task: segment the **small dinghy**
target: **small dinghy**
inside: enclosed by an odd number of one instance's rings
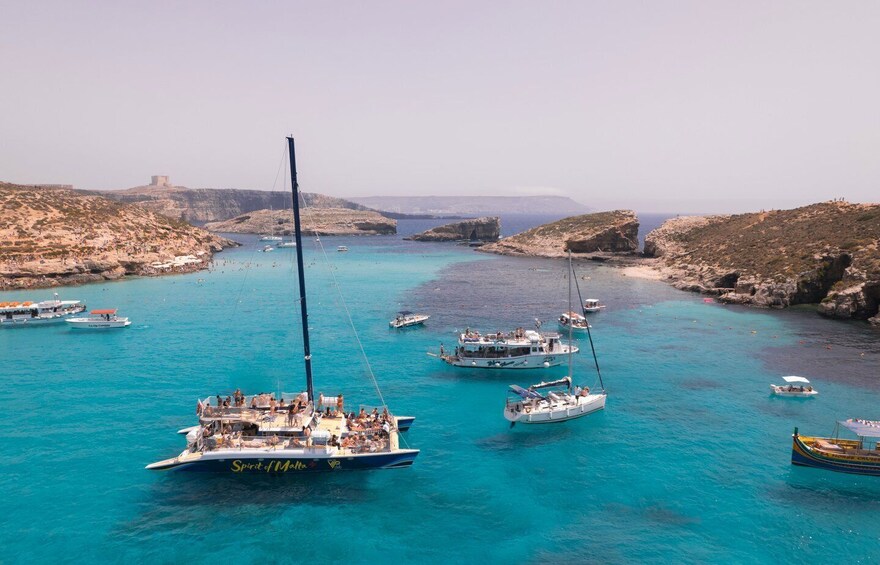
[[[771,384],[770,386],[774,395],[782,396],[805,397],[811,397],[817,395],[818,391],[813,388],[808,379],[798,376],[785,376],[781,378],[789,384],[783,385],[779,385]]]

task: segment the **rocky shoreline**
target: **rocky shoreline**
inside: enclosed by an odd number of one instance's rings
[[[0,239],[5,243],[0,250],[0,290],[50,287],[121,279],[126,276],[149,276],[190,272],[206,268],[217,251],[239,244],[185,223],[160,216],[136,206],[124,205],[98,196],[81,194],[71,190],[0,183]]]
[[[396,234],[397,222],[376,212],[364,210],[355,210],[344,208],[309,208],[302,215],[303,231],[323,235],[383,235]],[[215,232],[260,234],[282,236],[291,236],[294,230],[292,212],[288,210],[258,210],[224,221],[206,223],[205,229]]]

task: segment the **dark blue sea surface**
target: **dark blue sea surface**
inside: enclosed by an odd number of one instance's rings
[[[71,330],[64,326],[0,330],[5,423],[0,436],[6,455],[0,463],[2,561],[217,562],[603,562],[848,563],[880,560],[880,480],[790,466],[791,432],[796,425],[806,434],[829,434],[836,418],[880,418],[880,333],[864,324],[828,321],[807,310],[765,311],[703,303],[702,297],[592,263],[576,264],[582,293],[605,301],[608,309],[591,317],[596,351],[609,396],[606,411],[560,425],[510,428],[501,415],[507,384],[526,385],[563,372],[480,372],[450,367],[428,355],[465,327],[491,331],[551,321],[568,306],[565,261],[501,257],[450,244],[403,242],[400,237],[324,237],[330,265],[311,239],[305,246],[316,390],[330,395],[344,392],[348,403],[378,404],[368,371],[373,371],[393,412],[417,416],[405,441],[422,452],[411,469],[306,476],[202,476],[144,471],[145,464],[178,454],[185,444],[175,430],[194,424],[196,398],[216,394],[302,389],[303,373],[292,249],[261,254],[255,237],[246,236],[244,247],[218,254],[211,272],[57,289],[63,298],[81,298],[94,308],[116,307],[135,322],[125,330],[104,333]],[[821,394],[808,401],[770,397],[768,385],[789,373],[810,377]],[[395,332],[387,326],[395,311],[406,308],[432,314],[425,327]],[[597,376],[584,339],[574,360],[575,381],[593,386]],[[49,298],[53,291],[2,292],[0,300]],[[348,308],[371,365],[365,364],[344,312]]]

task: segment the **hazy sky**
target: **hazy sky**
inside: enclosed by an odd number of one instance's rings
[[[778,1],[374,2],[35,2],[0,0],[0,181],[70,183],[79,188],[124,188],[146,183],[152,174],[170,174],[174,183],[192,187],[272,188],[288,132],[297,137],[300,183],[305,190],[340,196],[491,194],[561,194],[597,208],[626,207],[642,211],[715,212],[791,206],[843,196],[852,201],[880,201],[880,2]]]

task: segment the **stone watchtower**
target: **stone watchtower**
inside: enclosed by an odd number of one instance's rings
[[[151,186],[157,186],[161,187],[166,186],[171,187],[170,181],[168,175],[153,175],[151,178]]]

